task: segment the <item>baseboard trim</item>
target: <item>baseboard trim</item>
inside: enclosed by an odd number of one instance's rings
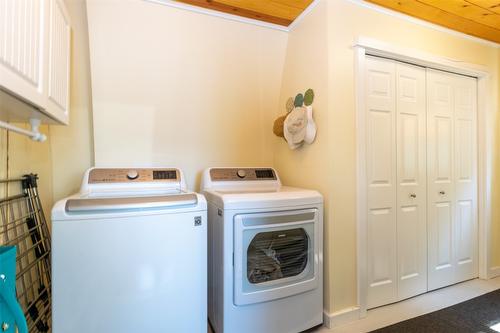
[[[489,279],[494,278],[500,276],[500,266],[493,266],[495,267],[490,267],[488,273],[488,277]]]
[[[350,307],[345,309],[331,313],[324,311],[323,315],[324,323],[325,327],[332,328],[344,324],[360,319],[360,311],[359,307]]]

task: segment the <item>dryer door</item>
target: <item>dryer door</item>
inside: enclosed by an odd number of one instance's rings
[[[316,288],[319,280],[318,275],[319,251],[318,213],[317,209],[264,213],[235,215],[234,282],[234,305],[243,305],[267,301],[297,294]]]

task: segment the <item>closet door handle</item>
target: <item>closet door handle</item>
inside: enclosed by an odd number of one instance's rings
[[[440,191],[439,194],[441,195],[445,195],[446,194],[445,191]]]
[[[413,199],[417,197],[418,196],[414,193],[412,193],[408,196]]]

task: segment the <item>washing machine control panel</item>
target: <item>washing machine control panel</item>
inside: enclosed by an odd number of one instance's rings
[[[139,168],[132,169],[118,168],[95,168],[90,171],[88,181],[89,184],[104,183],[119,183],[142,182],[179,182],[180,172],[176,169]]]
[[[262,181],[269,180],[277,180],[276,175],[274,170],[270,168],[211,168],[210,171],[210,177],[212,181],[254,181],[258,180]]]

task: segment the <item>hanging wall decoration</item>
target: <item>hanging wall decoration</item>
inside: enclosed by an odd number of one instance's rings
[[[308,89],[304,94],[298,93],[295,98],[289,98],[286,103],[286,109],[287,113],[277,118],[274,123],[273,130],[274,134],[285,139],[292,150],[300,147],[305,143],[312,144],[316,136],[316,126],[312,114],[312,106],[314,99],[314,92],[312,89]]]

